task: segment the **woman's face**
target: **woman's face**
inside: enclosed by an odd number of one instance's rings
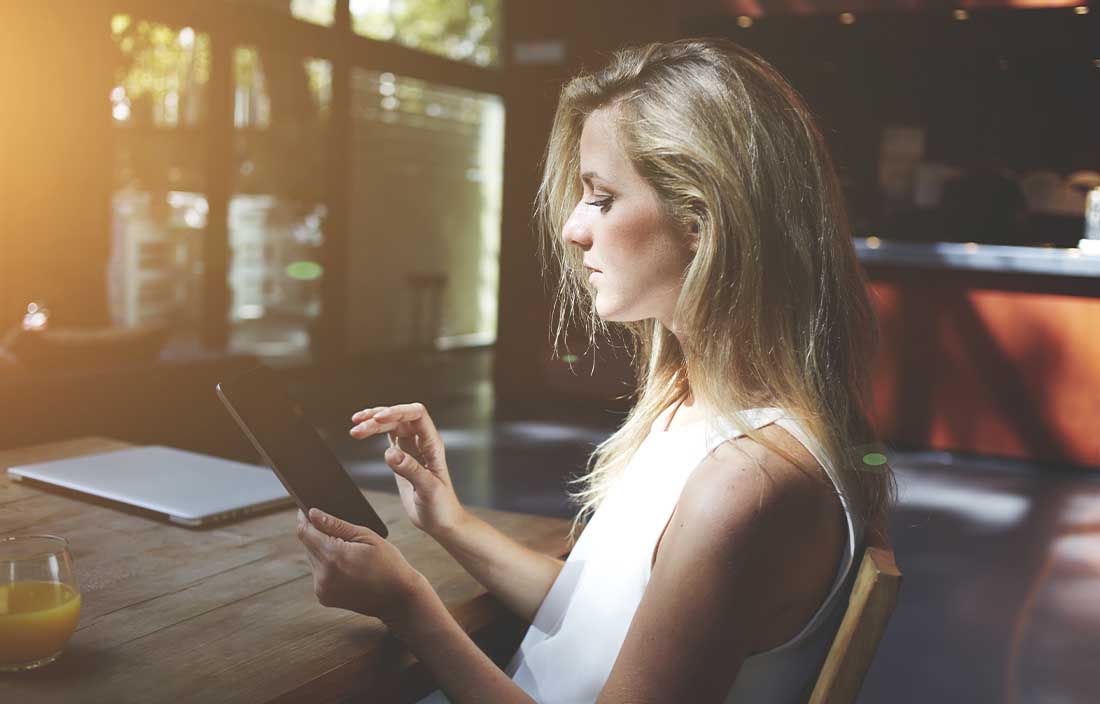
[[[602,109],[592,113],[584,124],[580,144],[581,177],[584,187],[583,194],[563,228],[562,236],[565,242],[583,249],[585,268],[594,291],[597,314],[604,320],[626,322],[655,318],[673,330],[673,315],[682,284],[682,277],[692,257],[688,233],[680,231],[665,214],[655,191],[637,172],[618,143],[614,110]]]

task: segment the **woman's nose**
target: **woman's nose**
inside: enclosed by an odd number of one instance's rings
[[[562,237],[566,244],[572,244],[580,247],[586,250],[591,246],[591,232],[583,216],[579,211],[579,209],[575,209],[567,220],[563,227],[562,233]]]

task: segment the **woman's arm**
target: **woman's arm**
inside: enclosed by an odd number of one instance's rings
[[[454,619],[429,583],[424,579],[408,603],[409,607],[402,617],[386,622],[390,629],[428,669],[438,687],[444,691],[452,704],[491,702],[495,704],[530,704],[534,701],[517,685],[475,644]]]
[[[720,702],[727,694],[746,655],[767,644],[767,627],[788,615],[806,596],[792,587],[826,568],[835,570],[835,556],[822,549],[822,536],[827,534],[828,495],[808,475],[769,456],[761,463],[745,455],[720,450],[702,463],[689,480],[660,544],[653,574],[601,696],[602,702]],[[452,617],[426,579],[406,562],[397,548],[364,527],[352,525],[312,509],[308,520],[300,514],[298,532],[313,566],[314,590],[322,604],[380,617],[423,663],[454,701],[530,702],[528,696],[483,654]]]
[[[460,520],[451,528],[437,531],[433,536],[462,566],[498,600],[527,623],[532,622],[537,611],[563,567],[563,561],[524,546],[477,517],[464,511]]]
[[[796,609],[791,600],[792,585],[823,572],[829,582],[838,556],[810,536],[825,536],[830,526],[831,498],[817,480],[756,445],[751,451],[755,458],[728,447],[719,450],[692,474],[661,542],[653,574],[599,701],[606,703],[722,702],[727,695],[746,656],[767,646],[775,625]],[[530,702],[528,696],[483,654],[455,622],[426,580],[416,589],[403,616],[389,627],[425,665],[453,702]]]
[[[598,702],[699,702],[721,702],[726,698],[746,657],[781,643],[797,632],[821,602],[831,583],[843,545],[836,545],[837,500],[815,475],[791,464],[749,440],[732,442],[747,453],[727,444],[705,460],[691,475],[660,543],[651,578]]]
[[[380,618],[428,668],[437,682],[450,696],[453,702],[531,702],[530,698],[482,652],[457,623],[425,577],[410,566],[397,548],[366,527],[351,524],[312,508],[307,516],[299,512],[298,537],[306,548],[313,571],[314,590],[319,602],[325,606],[341,608]]]
[[[509,609],[528,622],[532,620],[563,565],[562,561],[527,548],[467,512],[455,494],[447,465],[442,439],[423,403],[365,409],[353,415],[352,437],[362,439],[385,432],[398,438],[398,445],[385,451],[385,461],[395,474],[402,504],[413,523],[440,543],[468,572]]]

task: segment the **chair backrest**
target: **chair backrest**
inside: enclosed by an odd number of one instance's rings
[[[889,548],[869,547],[864,553],[844,617],[825,660],[809,700],[809,704],[854,704],[897,600],[902,577],[895,563],[893,552]]]

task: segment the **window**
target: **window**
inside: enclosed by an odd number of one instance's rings
[[[314,24],[326,26],[332,26],[334,19],[336,0],[231,0],[242,5],[254,6],[283,14],[290,14],[293,18]]]
[[[391,73],[357,69],[352,74],[353,144],[353,195],[351,213],[350,286],[350,299],[366,301],[397,300],[401,305],[356,307],[351,318],[351,349],[399,346],[490,344],[495,340],[499,259],[504,110],[499,97],[396,76]]]
[[[181,334],[195,334],[200,322],[204,240],[208,210],[205,192],[205,148],[200,129],[206,122],[207,89],[210,73],[210,37],[189,27],[175,29],[166,25],[115,14],[110,23],[111,34],[120,56],[115,84],[109,97],[116,138],[108,289],[109,311],[115,324],[130,326],[151,323],[169,324]]]
[[[231,0],[205,5],[194,26],[184,26],[174,5],[151,4],[148,17],[111,14],[109,31],[117,51],[116,79],[100,108],[112,112],[115,157],[109,298],[115,324],[161,323],[170,326],[177,337],[199,337],[205,344],[260,356],[269,362],[305,362],[316,348],[342,353],[415,345],[454,346],[489,344],[495,340],[500,236],[504,105],[499,95],[485,92],[503,81],[494,69],[498,48],[500,0],[348,0],[346,16],[337,0]],[[428,62],[411,52],[381,52],[362,36],[394,42],[476,66]],[[359,306],[363,295],[395,296],[396,306]],[[436,83],[424,81],[427,64]]]
[[[470,62],[483,66],[495,66],[498,60],[500,21],[500,0],[350,0],[350,10],[354,32],[370,38],[395,42],[452,59]]]
[[[234,182],[227,215],[231,255],[229,272],[230,304],[230,350],[282,357],[305,356],[309,343],[309,325],[321,311],[321,252],[327,215],[325,157],[328,148],[327,127],[331,107],[332,73],[329,61],[297,57],[240,46],[234,53]]]

